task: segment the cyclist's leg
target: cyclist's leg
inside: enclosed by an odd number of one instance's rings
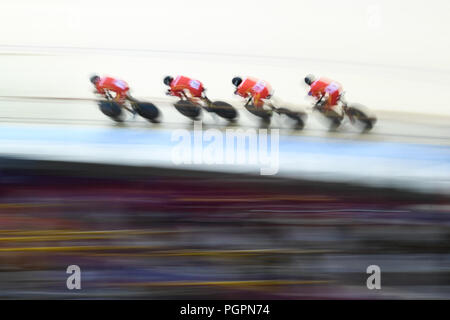
[[[114,100],[122,107],[126,110],[133,114],[133,117],[135,117],[136,113],[136,111],[132,108],[127,107],[126,104],[127,98],[127,94],[125,93],[117,92]]]

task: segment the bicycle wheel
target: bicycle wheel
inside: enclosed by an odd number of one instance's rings
[[[304,128],[307,117],[306,113],[302,112],[298,112],[292,111],[286,108],[278,108],[277,111],[280,114],[286,115],[288,117],[296,121],[296,128],[301,130],[302,129]]]
[[[363,129],[364,132],[368,131],[372,129],[377,120],[376,117],[371,115],[365,106],[358,104],[353,104],[348,107],[347,111],[348,115],[354,119],[354,120],[362,125]]]
[[[136,112],[141,116],[146,119],[152,122],[158,122],[158,118],[161,114],[159,110],[153,103],[147,102],[132,102],[133,107]]]
[[[201,107],[187,100],[180,100],[174,104],[174,106],[180,113],[189,118],[193,120],[198,120],[201,114]]]
[[[216,101],[211,104],[211,107],[209,107],[209,110],[215,113],[221,117],[226,119],[229,120],[234,120],[238,117],[238,113],[236,109],[231,105],[225,102],[221,101]]]
[[[98,105],[102,113],[114,120],[114,121],[119,122],[123,122],[125,117],[124,113],[121,106],[117,103],[116,102],[103,100],[98,102]]]

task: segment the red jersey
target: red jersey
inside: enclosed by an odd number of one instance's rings
[[[127,94],[129,90],[129,86],[128,85],[125,81],[116,79],[109,77],[103,77],[97,82],[96,87],[98,92],[102,94],[105,94],[105,90],[107,90],[112,91],[116,93],[116,100],[119,100],[124,98]]]
[[[324,78],[320,78],[312,83],[308,95],[312,96],[318,99],[327,93],[329,94],[329,98],[328,103],[330,107],[336,105],[342,92],[342,88],[341,84],[331,80]]]
[[[182,97],[181,92],[184,90],[188,90],[193,97],[201,97],[201,95],[204,90],[203,84],[200,81],[196,80],[183,76],[178,76],[171,82],[170,86],[171,94],[175,96]]]
[[[270,97],[272,93],[272,89],[270,85],[266,82],[261,80],[257,80],[252,78],[246,78],[238,87],[235,93],[245,98],[247,98],[250,94],[254,99],[254,104],[258,107],[262,106],[263,102],[260,102],[260,99],[265,99]]]

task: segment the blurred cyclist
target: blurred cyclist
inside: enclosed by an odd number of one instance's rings
[[[112,100],[117,103],[122,107],[130,112],[134,115],[137,113],[134,110],[129,108],[125,105],[125,101],[128,100],[132,101],[132,98],[129,94],[130,89],[128,84],[124,81],[110,77],[100,77],[97,75],[93,75],[90,79],[91,83],[96,87],[95,94],[99,94],[105,96],[108,100]],[[111,92],[115,93],[115,97],[112,97]]]
[[[176,96],[180,98],[184,98],[194,103],[197,103],[197,98],[204,100],[205,98],[204,93],[205,89],[200,81],[183,76],[179,75],[175,79],[170,76],[165,76],[163,83],[171,88],[167,90],[166,95]]]
[[[267,82],[248,77],[243,80],[239,77],[232,78],[232,82],[236,89],[234,93],[244,98],[249,98],[251,97],[253,101],[253,105],[257,108],[262,108],[264,105],[264,100],[272,98],[273,91],[271,87]]]
[[[321,111],[324,111],[332,109],[337,105],[340,99],[342,92],[342,87],[339,83],[323,77],[316,79],[314,75],[309,75],[304,78],[305,82],[310,88],[308,95],[314,97],[317,101],[315,107]]]

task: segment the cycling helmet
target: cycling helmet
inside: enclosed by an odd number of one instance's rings
[[[309,75],[307,75],[304,80],[305,80],[305,83],[310,86],[311,86],[311,85],[315,80],[315,76],[311,74]]]
[[[237,87],[241,84],[242,80],[240,77],[234,77],[232,80],[232,84]]]
[[[94,84],[95,85],[97,83],[100,78],[98,75],[94,75],[90,77],[90,82]]]
[[[170,86],[171,82],[173,81],[173,77],[169,76],[166,76],[164,79],[164,84],[168,86]]]

